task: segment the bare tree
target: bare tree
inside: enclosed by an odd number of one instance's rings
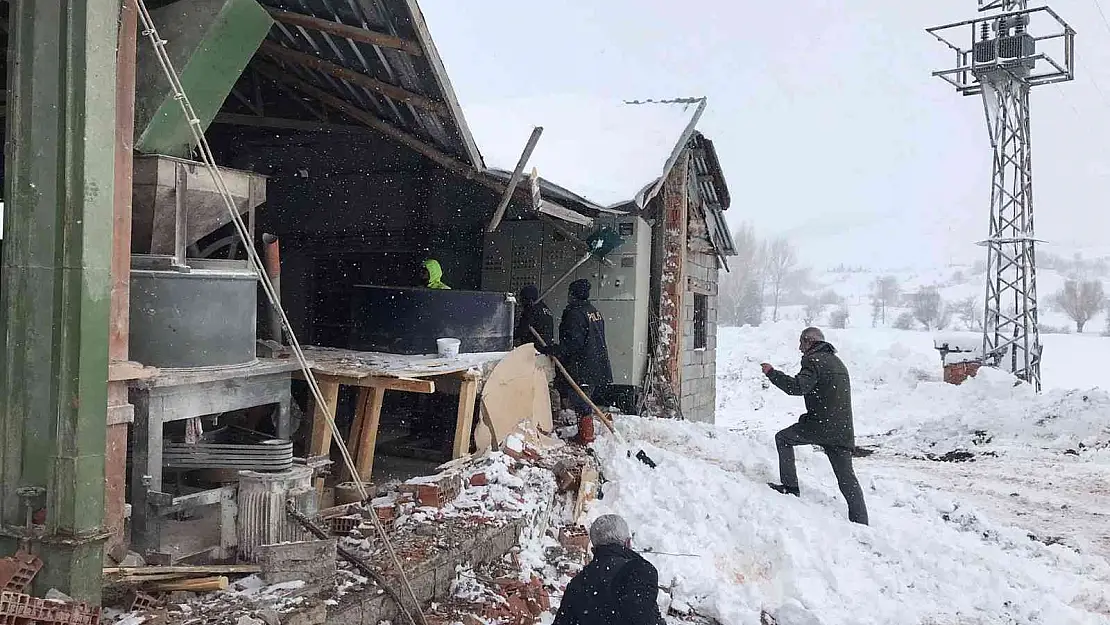
[[[942,320],[944,311],[944,304],[938,289],[934,287],[922,287],[910,297],[910,305],[912,316],[928,330],[937,329]]]
[[[913,330],[915,322],[914,316],[910,311],[905,311],[896,318],[893,323],[893,328],[900,330]]]
[[[811,298],[804,308],[803,315],[803,321],[805,325],[809,326],[813,325],[824,311],[826,305],[822,302],[820,298]]]
[[[797,269],[797,257],[796,250],[786,238],[778,238],[769,244],[766,267],[767,275],[767,283],[771,290],[772,308],[773,306],[772,320],[777,322],[780,302],[782,295],[789,286],[792,279],[796,279]]]
[[[830,314],[830,326],[835,329],[846,329],[850,315],[849,310],[845,307],[842,306]]]
[[[751,224],[743,224],[732,233],[737,255],[729,259],[729,271],[720,275],[719,288],[719,314],[725,323],[740,325],[758,325],[762,319],[763,287],[765,264],[766,244],[759,240]]]
[[[949,310],[964,326],[968,331],[981,330],[982,328],[983,309],[977,297],[973,296],[967,298],[953,303],[949,306]]]
[[[1052,300],[1056,307],[1067,315],[1076,325],[1076,332],[1082,333],[1087,322],[1101,311],[1106,305],[1103,286],[1101,280],[1090,280],[1081,282],[1077,280],[1067,280],[1063,288],[1053,296]]]
[[[894,276],[887,275],[876,279],[873,283],[872,288],[872,296],[873,326],[877,320],[886,325],[886,309],[895,305],[901,293],[900,285]]]
[[[758,283],[753,281],[746,286],[744,291],[741,295],[739,311],[741,324],[756,327],[763,322],[764,308],[762,286]]]

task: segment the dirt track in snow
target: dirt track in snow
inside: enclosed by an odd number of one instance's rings
[[[921,488],[947,492],[970,503],[992,520],[1025,529],[1039,541],[1050,544],[1059,543],[1083,554],[1110,559],[1110,475],[1105,466],[1072,457],[1059,458],[1054,456],[1013,458],[981,456],[970,462],[939,462],[878,453],[858,462],[868,467],[869,472],[907,481]]]

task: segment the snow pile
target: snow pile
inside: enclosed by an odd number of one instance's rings
[[[959,387],[942,383],[940,361],[929,335],[883,330],[851,330],[828,333],[852,373],[857,429],[861,442],[877,446],[880,452],[856,462],[870,512],[872,527],[851,525],[825,456],[805,447],[797,451],[802,498],[780,496],[764,484],[778,479],[772,433],[796,420],[803,403],[769,386],[757,365],[764,360],[792,374],[797,368],[797,326],[774,325],[756,329],[722,329],[718,341],[718,426],[623,417],[618,425],[629,444],[622,446],[606,435],[595,444],[604,472],[603,496],[589,511],[590,519],[611,511],[626,516],[634,533],[634,546],[656,565],[675,606],[687,606],[726,625],[758,623],[763,608],[783,625],[838,624],[1107,623],[1110,619],[1110,565],[1094,541],[1061,539],[1044,531],[1104,535],[1096,515],[1067,517],[1067,500],[1080,507],[1087,490],[1105,488],[1096,481],[1110,455],[1089,450],[1108,441],[1106,417],[1110,399],[1104,391],[1051,391],[1039,397],[992,369]],[[963,447],[994,454],[969,463],[932,462],[926,456]],[[659,464],[655,470],[629,456],[641,448]],[[1070,486],[1052,487],[1053,477],[1063,483],[1084,475]],[[988,486],[1001,492],[982,494],[974,489]],[[1019,472],[1021,484],[1006,481]],[[989,469],[987,474],[958,472]],[[1040,526],[1030,525],[1043,512]]]
[[[874,526],[867,528],[850,524],[824,457],[799,451],[803,496],[800,501],[776,494],[764,485],[775,478],[773,448],[769,440],[698,424],[642,420],[630,417],[621,420],[621,430],[660,464],[654,471],[630,457],[609,438],[599,443],[606,479],[604,498],[590,510],[590,518],[612,511],[626,516],[635,532],[634,547],[662,554],[644,553],[660,570],[660,585],[670,588],[675,600],[728,625],[756,623],[763,608],[783,623],[892,623],[923,622],[1104,623],[1110,612],[1110,567],[1105,562],[1031,540],[1022,530],[995,525],[971,509],[906,483],[872,475],[859,463]]]
[[[826,332],[852,375],[855,422],[858,443],[910,455],[941,454],[958,449],[974,449],[979,452],[1022,454],[1043,449],[1071,453],[1110,448],[1110,394],[1103,390],[1050,389],[1038,396],[1026,385],[1016,385],[1013,377],[987,367],[959,387],[943,383],[941,361],[929,335],[881,329],[854,329]],[[770,433],[792,423],[803,410],[802,403],[771,388],[757,365],[765,359],[788,373],[797,372],[799,355],[796,348],[797,327],[791,324],[779,324],[761,328],[721,329],[718,356],[718,423],[732,428]],[[1047,360],[1045,367],[1069,365]],[[1100,346],[1099,339],[1091,339],[1093,349]]]

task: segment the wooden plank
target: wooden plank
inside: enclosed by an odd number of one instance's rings
[[[436,387],[435,382],[431,380],[412,378],[401,378],[375,377],[370,379],[370,384],[362,384],[359,386],[366,386],[384,391],[388,390],[417,393],[426,394],[430,394],[436,392]]]
[[[539,212],[562,220],[589,227],[593,224],[593,219],[562,206],[549,200],[543,200],[538,209]]]
[[[372,387],[363,390],[361,397],[365,400],[360,405],[359,411],[363,414],[362,423],[357,441],[356,466],[361,480],[368,483],[371,479],[377,438],[380,425],[380,417],[385,393],[384,389]]]
[[[167,592],[179,591],[192,592],[205,592],[222,591],[227,589],[229,585],[229,579],[225,576],[216,576],[212,577],[200,578],[174,582],[158,582],[151,587],[155,590]]]
[[[543,131],[542,127],[536,126],[533,130],[518,161],[507,186],[487,228],[486,232],[491,233],[495,231],[503,218],[514,192],[518,185],[528,161]],[[537,197],[535,192],[529,191],[533,198]]]
[[[159,374],[159,369],[145,366],[140,363],[130,361],[112,360],[109,365],[108,382],[115,382],[146,379],[152,378]]]
[[[446,116],[448,112],[446,105],[428,97],[382,81],[313,55],[290,49],[271,41],[264,41],[259,48],[260,53],[270,58],[317,70],[368,89],[397,101],[411,104],[416,107],[431,111],[439,115]]]
[[[329,457],[332,440],[332,431],[327,415],[322,407],[313,400],[313,420],[309,458],[318,456]],[[319,378],[318,382],[322,396],[330,413],[334,417],[338,400],[339,384],[326,378]],[[318,492],[322,491],[324,483],[323,478],[317,478],[315,484]]]
[[[244,564],[240,565],[210,565],[188,566],[153,566],[131,567],[103,567],[103,575],[122,575],[135,576],[172,574],[177,575],[197,575],[201,576],[239,574],[252,574],[261,572],[261,567],[256,565]]]
[[[391,35],[355,26],[273,8],[268,8],[269,12],[274,19],[285,24],[294,25],[375,46],[399,50],[415,56],[423,56],[423,49],[415,42]]]
[[[460,390],[452,458],[461,458],[469,453],[470,447],[474,413],[478,390],[479,378],[467,375],[463,380]]]
[[[599,474],[596,468],[591,464],[587,464],[581,468],[581,475],[579,488],[576,497],[572,515],[572,523],[579,524],[582,517],[588,504],[592,502],[596,496]]]

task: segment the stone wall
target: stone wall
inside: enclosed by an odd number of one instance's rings
[[[715,393],[717,326],[717,301],[718,261],[710,251],[697,244],[698,240],[692,235],[686,261],[687,291],[684,300],[681,409],[684,418],[693,421],[713,423],[715,419]],[[695,340],[695,305],[699,295],[706,296],[705,347],[698,347]]]

